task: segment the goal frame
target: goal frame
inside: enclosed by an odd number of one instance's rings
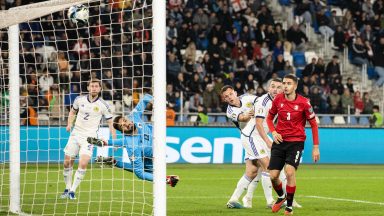
[[[68,8],[73,5],[91,2],[93,0],[52,0],[44,2],[31,4],[17,7],[4,11],[0,11],[0,28],[4,28],[9,27],[8,31],[9,37],[9,88],[10,94],[9,143],[10,143],[9,150],[10,188],[9,211],[16,214],[22,214],[20,204],[20,118],[19,66],[19,28],[18,24]],[[153,196],[153,211],[155,216],[162,216],[166,215],[166,186],[165,182],[166,174],[166,155],[165,151],[166,129],[166,63],[165,55],[166,51],[166,0],[154,0],[151,5],[157,10],[153,10],[152,46],[153,60],[153,93],[154,97],[153,106],[153,126],[154,130],[153,135],[153,156],[154,173]]]

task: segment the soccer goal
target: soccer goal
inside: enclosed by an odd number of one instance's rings
[[[166,215],[165,112],[166,100],[165,87],[166,83],[165,48],[166,43],[165,32],[165,1],[139,0],[51,0],[0,11],[0,184],[0,215]],[[141,139],[151,136],[153,157],[142,158],[145,165],[141,171],[153,173],[153,182],[141,180],[136,172],[134,160],[134,156],[130,157],[125,148],[116,146],[90,147],[93,153],[85,175],[76,191],[76,199],[70,199],[61,196],[65,187],[63,174],[64,150],[71,133],[67,131],[68,116],[77,97],[81,95],[88,95],[88,82],[91,78],[101,80],[102,87],[99,97],[103,99],[103,103],[114,116],[130,116],[146,95],[152,95],[153,99],[148,106],[141,108],[140,116],[131,120],[140,119],[139,127],[143,124],[153,125],[153,134],[145,134]],[[105,140],[111,139],[110,130],[104,118],[97,133],[99,137]],[[89,15],[77,18],[68,12],[69,8],[76,5],[82,5]],[[72,178],[76,178],[78,159],[76,159],[73,168]],[[116,160],[128,165],[128,169],[116,167]],[[100,107],[94,107],[90,112],[99,112]],[[122,138],[123,134],[118,132],[117,137]]]

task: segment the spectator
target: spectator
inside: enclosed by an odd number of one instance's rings
[[[363,96],[364,108],[362,113],[364,114],[368,114],[372,113],[373,108],[374,104],[374,103],[370,98],[370,96],[368,92],[364,92]]]
[[[200,77],[199,78],[199,74],[195,73],[194,72],[192,80],[189,80],[189,82],[187,84],[188,87],[192,94],[193,93],[202,93],[203,91],[203,89]]]
[[[259,85],[256,90],[256,96],[259,97],[263,95],[264,93],[265,95],[265,91],[261,85]]]
[[[186,83],[186,82],[184,78],[184,74],[180,72],[177,76],[177,80],[174,84],[174,87],[175,91],[180,92],[188,93],[189,88],[188,90]]]
[[[344,92],[342,96],[341,97],[341,103],[343,114],[347,114],[352,113],[352,111],[354,108],[354,100],[348,88],[344,88]],[[348,112],[348,108],[349,110],[351,112]]]
[[[355,93],[354,92],[354,89],[353,82],[351,77],[349,77],[348,76],[347,81],[345,88],[348,88],[351,94]]]
[[[36,126],[39,124],[38,119],[38,115],[36,110],[31,106],[32,104],[31,98],[21,97],[20,100],[20,125],[35,126]]]
[[[373,105],[373,112],[370,118],[370,127],[382,127],[383,123],[383,117],[381,113],[379,111],[379,106],[375,105],[374,107]]]
[[[377,81],[375,82],[375,86],[380,87],[384,84],[384,36],[381,36],[379,40],[379,44],[376,47],[374,53],[373,60],[375,68],[375,72],[377,73],[379,77]]]
[[[302,76],[308,76],[308,77],[314,73],[315,72],[316,64],[316,58],[312,58],[312,59],[311,63],[307,64],[302,72]]]
[[[330,27],[330,19],[325,15],[325,11],[323,8],[321,11],[317,13],[317,19],[316,17],[318,24],[320,33],[325,37],[326,37],[325,40],[329,40],[330,41],[332,37],[333,36],[335,31]]]
[[[347,10],[344,16],[343,17],[342,22],[342,26],[344,29],[344,31],[347,31],[351,29],[353,25],[354,22],[353,19],[351,11]]]
[[[203,93],[203,103],[208,112],[221,112],[220,104],[220,100],[219,97],[214,90],[213,85],[214,84],[208,84],[206,87],[206,88]]]
[[[338,93],[338,90],[336,89],[332,89],[332,93],[329,96],[330,112],[330,113],[335,114],[339,114],[340,112],[340,107],[341,97]]]
[[[166,65],[167,71],[167,78],[169,83],[175,83],[177,80],[177,76],[181,71],[181,67],[179,62],[174,53],[169,53],[167,57],[167,61]]]
[[[325,72],[325,64],[323,58],[319,57],[317,60],[317,62],[315,68],[315,74],[324,74]]]
[[[201,104],[199,105],[198,106],[198,114],[197,119],[194,125],[197,126],[203,126],[208,124],[209,120],[208,114],[207,113],[207,109]]]
[[[167,128],[169,126],[175,126],[175,122],[176,114],[174,110],[173,111],[173,107],[171,107],[169,103],[167,103],[166,108],[166,124]]]
[[[332,59],[328,64],[326,68],[325,75],[326,78],[332,78],[332,79],[341,75],[340,67],[339,63],[339,59],[338,56],[334,55],[332,58]]]
[[[308,40],[308,39],[304,32],[301,31],[298,24],[294,23],[291,28],[287,31],[287,39],[292,45],[292,49],[296,51],[305,51],[306,47],[306,43]]]
[[[343,86],[339,77],[336,77],[330,87],[331,87],[332,90],[335,89],[337,90],[339,95],[343,94],[344,90],[344,86]]]
[[[248,74],[247,79],[245,83],[245,87],[246,91],[250,94],[255,94],[256,92],[256,88],[258,85],[258,84],[255,80],[253,74],[249,73],[251,74]]]
[[[367,65],[369,64],[368,55],[368,50],[366,46],[363,42],[361,38],[362,37],[357,37],[352,45],[351,49],[352,53],[352,63],[360,66],[364,64]]]
[[[190,97],[189,100],[189,112],[198,112],[198,106],[201,104],[203,104],[203,97],[198,93],[196,93]]]
[[[320,112],[321,102],[321,95],[319,91],[319,88],[317,86],[313,86],[312,88],[311,86],[311,92],[309,96],[310,101],[315,113],[319,113]]]
[[[345,34],[343,30],[342,26],[337,26],[336,29],[336,31],[334,35],[334,47],[331,48],[338,50],[339,51],[343,51],[346,45]]]
[[[54,79],[53,79],[52,75],[50,75],[48,70],[45,70],[44,74],[39,78],[39,90],[41,95],[47,94],[45,93],[48,92],[50,88],[54,83]]]
[[[168,24],[166,28],[166,39],[169,41],[173,40],[172,39],[172,38],[176,38],[178,37],[177,30],[175,23],[175,20],[171,19],[168,22]]]
[[[361,114],[364,109],[364,103],[362,98],[361,95],[360,91],[356,91],[354,95],[354,100],[355,114],[357,115]]]

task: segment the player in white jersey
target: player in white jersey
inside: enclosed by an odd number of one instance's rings
[[[268,93],[265,94],[258,98],[255,104],[256,128],[255,132],[256,136],[254,138],[255,146],[257,146],[257,149],[262,149],[268,153],[257,160],[260,166],[259,168],[257,177],[251,182],[249,186],[246,194],[243,199],[243,205],[247,208],[251,208],[252,202],[253,193],[256,188],[258,183],[261,179],[265,197],[267,202],[267,206],[271,208],[274,203],[272,192],[272,186],[270,178],[268,169],[269,159],[271,154],[272,140],[267,134],[269,131],[267,124],[265,120],[272,105],[272,101],[276,95],[282,93],[282,81],[279,79],[271,79],[268,84]],[[287,181],[286,176],[284,172],[281,172],[280,178],[284,185]],[[300,205],[295,202],[295,207],[301,207]]]
[[[116,132],[113,125],[112,115],[108,104],[104,100],[99,97],[101,90],[101,80],[93,79],[88,82],[87,89],[89,93],[88,95],[78,96],[75,100],[69,114],[66,130],[71,133],[64,151],[65,155],[64,164],[64,170],[63,174],[66,187],[61,197],[64,198],[76,199],[75,192],[81,181],[84,178],[87,166],[93,154],[93,146],[87,142],[87,137],[97,137],[97,135],[103,115],[106,120],[113,138],[116,139]],[[73,184],[72,183],[72,175],[74,160],[79,154],[79,159],[78,170],[76,171]],[[76,119],[73,130],[71,131],[75,116]]]
[[[239,202],[239,199],[243,192],[257,175],[258,168],[256,159],[258,159],[262,153],[258,151],[255,146],[253,141],[254,137],[253,135],[255,130],[254,107],[257,97],[253,95],[243,95],[238,97],[232,86],[226,85],[221,90],[221,94],[225,102],[228,103],[227,112],[227,116],[239,129],[241,133],[241,141],[244,148],[246,152],[246,169],[245,173],[238,182],[234,192],[227,204],[227,208],[242,208],[242,206]],[[263,154],[267,154],[266,152]]]

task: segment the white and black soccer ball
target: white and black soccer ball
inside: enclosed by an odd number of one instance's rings
[[[87,7],[83,5],[76,5],[69,8],[67,14],[68,18],[71,22],[84,25],[85,24],[88,22],[89,15],[89,11]]]

